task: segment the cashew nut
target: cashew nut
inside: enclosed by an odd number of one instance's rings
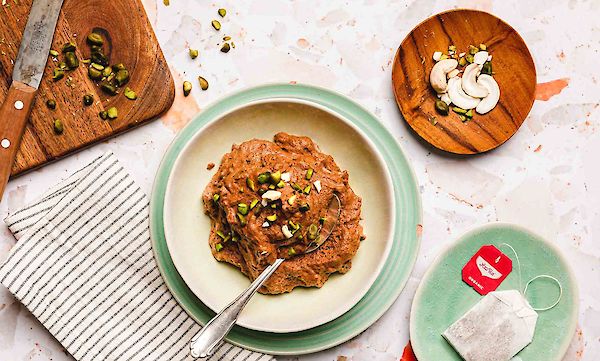
[[[487,60],[489,55],[487,51],[480,51],[475,54],[474,55],[474,63],[477,64],[481,65],[485,63]]]
[[[430,83],[434,90],[438,93],[443,93],[447,92],[448,86],[446,79],[446,75],[453,70],[458,66],[457,60],[453,59],[445,59],[436,63],[433,67],[430,74]]]
[[[480,99],[472,97],[465,93],[462,87],[462,78],[458,77],[453,77],[448,82],[448,94],[453,104],[461,108],[466,109],[471,109],[477,107],[480,101]]]
[[[499,100],[500,92],[499,86],[493,77],[489,75],[485,74],[481,74],[478,78],[478,84],[486,88],[489,93],[487,97],[483,98],[476,108],[476,112],[480,114],[484,114],[490,111],[495,107]]]
[[[462,79],[462,88],[466,94],[472,97],[483,98],[487,96],[489,92],[486,88],[481,85],[477,84],[477,75],[481,72],[482,66],[475,63],[466,66]]]

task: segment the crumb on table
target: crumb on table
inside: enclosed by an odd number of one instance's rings
[[[208,162],[206,169],[208,170],[212,170],[215,166],[215,164],[211,162],[209,164]]]

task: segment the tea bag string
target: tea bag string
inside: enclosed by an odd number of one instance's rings
[[[534,281],[541,278],[551,279],[551,280],[555,281],[559,288],[559,295],[557,299],[554,303],[549,306],[540,308],[532,307],[533,310],[538,311],[544,311],[549,310],[557,306],[562,298],[563,292],[562,284],[559,280],[552,276],[544,274],[540,275],[534,277],[526,283],[525,288],[521,291],[522,287],[522,276],[520,260],[516,251],[512,246],[506,243],[503,243],[499,246],[505,246],[512,250],[514,254],[517,264],[519,276],[518,278],[519,282],[519,293],[520,291],[526,299],[527,290],[530,284]]]

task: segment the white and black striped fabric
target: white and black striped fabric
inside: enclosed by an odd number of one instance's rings
[[[152,254],[148,222],[149,214],[147,198],[112,154],[108,153],[100,157],[45,194],[41,199],[9,215],[5,220],[9,228],[18,240],[0,270],[0,280],[41,322],[77,360],[189,360],[189,340],[201,328],[183,310],[169,292],[159,272]],[[260,361],[274,360],[271,356],[249,351],[229,344],[223,344],[211,360]]]

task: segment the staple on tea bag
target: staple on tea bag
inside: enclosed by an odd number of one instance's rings
[[[515,255],[519,272],[519,290],[495,291],[488,294],[459,319],[446,329],[442,335],[466,361],[508,361],[532,341],[534,334],[538,316],[537,311],[549,310],[557,305],[562,297],[562,285],[557,279],[549,275],[538,275],[527,282],[522,292],[521,268],[517,253],[509,244],[502,244],[510,248]],[[559,285],[559,297],[551,306],[540,308],[532,308],[525,296],[530,283],[540,278],[546,278],[554,280]]]

